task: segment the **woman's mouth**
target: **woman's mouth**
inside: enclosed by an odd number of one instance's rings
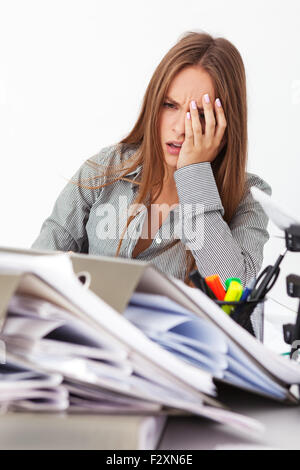
[[[168,152],[173,155],[179,155],[181,148],[181,146],[176,146],[173,144],[171,144],[167,143]]]

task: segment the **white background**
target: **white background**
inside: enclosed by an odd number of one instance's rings
[[[0,0],[0,75],[1,233],[0,244],[6,246],[29,247],[37,236],[43,221],[49,214],[59,192],[83,161],[96,153],[103,147],[117,142],[130,131],[138,115],[144,93],[155,68],[165,54],[185,31],[205,31],[215,36],[224,36],[235,44],[244,59],[248,83],[249,125],[249,170],[261,176],[272,186],[274,199],[280,201],[300,218],[300,166],[299,162],[300,98],[300,0],[225,0],[185,0],[118,1],[82,0]],[[285,276],[292,272],[300,274],[300,254],[289,254],[283,263],[281,277],[269,295],[292,309],[296,309],[296,301],[286,296]],[[285,242],[272,236],[280,233],[270,224],[271,239],[266,246],[264,265],[274,263]],[[274,315],[278,304],[273,303]]]

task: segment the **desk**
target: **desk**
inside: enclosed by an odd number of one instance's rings
[[[300,449],[300,406],[292,406],[286,405],[248,393],[224,387],[219,393],[219,399],[229,407],[235,411],[256,419],[260,421],[266,428],[265,434],[258,438],[249,438],[229,428],[207,420],[195,417],[173,417],[169,418],[166,428],[161,440],[159,449],[207,449],[254,448],[259,448],[264,447],[280,449]]]
[[[219,398],[235,411],[240,412],[257,419],[267,427],[264,435],[258,438],[249,438],[223,425],[198,417],[169,417],[167,424],[158,448],[162,450],[176,449],[181,450],[245,447],[252,447],[257,448],[264,447],[282,449],[300,449],[300,406],[289,406],[244,392],[225,387],[219,394]],[[31,413],[11,413],[0,417],[0,449],[101,449],[99,436],[103,435],[103,429],[101,425],[101,415],[75,415]]]

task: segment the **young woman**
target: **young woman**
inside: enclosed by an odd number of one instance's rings
[[[115,144],[104,148],[80,167],[73,179],[61,192],[50,215],[43,223],[41,231],[31,248],[80,252],[98,255],[126,257],[149,261],[162,271],[189,283],[188,274],[196,267],[204,277],[218,272],[223,282],[229,277],[240,277],[244,286],[260,269],[263,258],[263,248],[268,238],[267,225],[268,219],[251,194],[250,187],[255,186],[270,194],[272,189],[258,176],[246,172],[247,150],[247,110],[245,70],[241,56],[233,44],[223,38],[214,38],[207,33],[191,32],[184,34],[165,56],[156,69],[147,88],[138,120],[127,137]]]

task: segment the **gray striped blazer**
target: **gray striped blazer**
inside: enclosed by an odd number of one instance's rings
[[[136,259],[150,262],[163,272],[180,279],[184,279],[186,270],[186,248],[191,249],[200,273],[204,276],[218,273],[223,282],[229,277],[240,277],[244,286],[260,270],[263,259],[263,247],[269,237],[267,230],[268,219],[261,207],[253,198],[249,190],[251,186],[255,186],[271,195],[271,187],[256,175],[247,172],[247,190],[229,226],[223,219],[224,211],[210,163],[204,162],[185,166],[175,171],[174,176],[178,194],[179,204],[171,210],[154,237],[150,246],[139,254]],[[96,255],[115,256],[119,240],[128,216],[128,210],[132,203],[138,189],[137,183],[141,177],[142,165],[126,176],[129,181],[122,180],[98,189],[87,189],[68,183],[60,193],[48,218],[43,222],[40,233],[31,248],[40,249],[81,252]],[[119,256],[130,258],[142,230],[148,212],[140,207],[125,234]],[[88,160],[106,167],[121,163],[126,159],[135,157],[136,147],[127,148],[122,154],[120,144],[115,144],[104,148]],[[95,186],[107,181],[100,171],[84,162],[72,178],[80,183]],[[96,179],[85,180],[92,177]]]

